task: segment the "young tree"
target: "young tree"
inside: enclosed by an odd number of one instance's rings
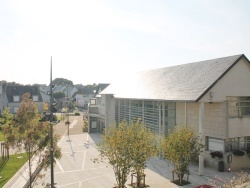
[[[138,120],[130,125],[129,129],[130,139],[132,143],[132,147],[130,153],[131,153],[132,167],[132,171],[136,174],[137,180],[137,187],[143,187],[145,186],[142,182],[144,175],[144,171],[146,167],[146,164],[149,159],[157,154],[157,146],[155,134],[145,127],[145,126],[141,121],[139,118]]]
[[[5,123],[4,125],[3,132],[6,138],[6,142],[11,146],[21,151],[23,148],[27,152],[28,156],[29,176],[29,186],[32,187],[32,169],[31,171],[32,164],[31,157],[35,156],[39,157],[39,161],[43,161],[42,163],[45,167],[49,165],[50,161],[51,160],[47,160],[49,154],[44,150],[49,147],[50,141],[50,127],[48,122],[39,122],[41,117],[37,110],[37,106],[30,97],[31,96],[27,93],[22,96],[22,101],[18,109],[15,119],[12,123]],[[54,149],[56,154],[54,158],[61,158],[61,153],[60,148],[56,147]],[[58,141],[58,137],[59,136],[55,135],[55,141]],[[57,146],[55,142],[55,146]]]
[[[0,129],[2,129],[2,126],[5,125],[9,125],[13,124],[14,120],[14,115],[9,112],[9,108],[6,108],[3,112],[3,113],[0,118]]]
[[[191,160],[199,155],[204,145],[201,144],[200,139],[198,135],[195,130],[191,129],[192,128],[178,127],[180,128],[175,128],[175,129],[163,142],[163,148],[162,148],[166,158],[172,163],[174,167],[173,172],[176,173],[179,179],[181,185],[184,174],[189,172],[189,164]]]
[[[108,130],[106,130],[104,135],[102,136],[102,140],[97,149],[99,150],[101,157],[102,161],[108,158],[108,162],[112,167],[114,171],[116,179],[117,185],[120,188],[126,188],[125,184],[128,178],[132,165],[132,164],[130,153],[131,149],[132,151],[133,144],[130,139],[129,128],[128,124],[125,122],[123,122],[119,124],[119,128],[114,126],[110,126]]]
[[[157,152],[156,144],[156,140],[153,133],[149,131],[139,120],[130,124],[124,121],[119,124],[118,127],[110,126],[108,130],[105,130],[105,135],[102,136],[102,142],[98,145],[98,149],[103,159],[108,159],[108,161],[113,168],[115,174],[118,187],[125,187],[125,184],[131,171],[135,173],[137,178],[137,187],[145,186],[141,184],[143,179],[144,174],[144,170],[146,166],[146,162],[148,161],[150,157],[154,156]]]

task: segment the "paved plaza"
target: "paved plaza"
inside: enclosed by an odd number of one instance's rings
[[[98,156],[98,152],[96,149],[96,144],[100,139],[100,134],[89,134],[85,133],[85,134],[72,135],[63,137],[59,145],[62,149],[63,156],[61,160],[57,161],[57,164],[54,170],[55,174],[54,172],[56,187],[71,188],[75,187],[80,188],[110,188],[114,186],[116,182],[113,170],[108,164],[104,163],[94,163],[92,160]],[[150,185],[150,187],[177,187],[164,177],[160,175],[157,168],[148,168],[146,171],[146,183]],[[39,184],[35,187],[42,187],[50,182],[50,172],[41,172],[46,174],[44,180],[37,182]],[[153,163],[158,161],[152,160],[152,164]],[[128,184],[130,181],[129,177]]]
[[[115,177],[112,168],[108,164],[104,163],[94,163],[92,160],[98,156],[98,152],[96,149],[96,143],[98,143],[100,139],[100,134],[96,133],[90,134],[84,133],[82,134],[70,135],[70,137],[64,136],[60,142],[59,145],[62,149],[63,156],[61,160],[57,161],[57,164],[55,168],[55,179],[56,187],[69,188],[109,188],[114,187],[115,183]],[[146,184],[153,188],[164,188],[169,187],[173,188],[178,186],[172,183],[171,184],[172,176],[172,165],[165,160],[160,160],[159,158],[155,158],[150,160],[145,171],[146,175]],[[199,185],[208,184],[209,179],[213,179],[216,174],[222,177],[232,177],[233,173],[226,172],[222,173],[212,169],[205,169],[205,176],[198,176],[198,166],[194,165],[190,165],[191,174],[189,177],[190,184],[182,187],[188,188],[195,187]],[[37,187],[42,187],[50,182],[50,172],[47,170],[45,178],[41,181],[39,181]],[[129,184],[131,180],[129,177],[127,184]]]
[[[71,121],[72,123],[69,128],[70,131],[68,136],[67,127],[62,122],[55,126],[55,131],[62,136],[58,146],[62,148],[62,158],[58,160],[54,170],[54,180],[57,188],[110,188],[114,187],[116,182],[113,170],[108,163],[94,163],[92,160],[98,157],[99,154],[96,148],[96,144],[100,141],[101,134],[97,133],[92,133],[90,134],[82,132],[82,119],[80,115],[79,117],[71,117],[70,123]],[[172,166],[168,161],[160,159],[156,157],[150,160],[145,171],[146,177],[146,184],[153,188],[174,188],[179,186],[171,183],[172,177]],[[225,179],[227,177],[233,177],[234,173],[223,172],[219,172],[215,169],[205,168],[204,172],[205,176],[198,176],[198,166],[195,164],[190,164],[190,174],[189,178],[190,184],[182,187],[187,188],[193,188],[200,185],[209,184],[209,180],[214,179],[214,176],[217,175]],[[47,171],[42,171],[41,174],[45,174],[44,178],[36,182],[37,184],[33,187],[39,188],[46,187],[46,185],[50,184],[50,169]],[[20,171],[16,176],[11,179],[5,187],[10,188],[23,187],[23,184],[17,185],[17,181],[23,182],[23,175],[20,176]],[[131,183],[131,177],[128,178],[127,184]]]

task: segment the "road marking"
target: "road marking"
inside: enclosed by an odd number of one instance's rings
[[[82,186],[82,182],[80,180],[79,184],[79,188],[83,187]]]
[[[74,120],[73,121],[70,125],[69,128],[72,128],[77,124],[78,120],[76,119]]]
[[[106,174],[102,175],[87,179],[79,181],[74,182],[67,184],[63,184],[65,185],[59,186],[58,185],[55,187],[67,187],[74,184],[81,182],[83,182],[91,180],[105,176],[109,176],[114,173],[108,173],[110,174]]]
[[[77,170],[72,170],[61,172],[56,172],[53,174],[56,174],[69,173],[78,172],[92,170],[104,169],[105,167],[105,169],[110,168],[111,170],[112,167],[108,165],[106,166],[95,168],[91,168],[85,169],[81,170],[83,169]]]
[[[86,150],[84,153],[82,166],[82,170],[84,170],[85,163],[86,155]]]
[[[64,172],[63,168],[62,167],[57,159],[55,159],[56,161],[56,163],[62,172]]]
[[[60,140],[57,145],[59,146],[59,145],[62,141],[67,132],[67,129],[66,129]]]

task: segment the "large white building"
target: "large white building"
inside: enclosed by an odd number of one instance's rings
[[[142,72],[127,76],[122,80],[116,77],[116,82],[110,84],[105,90],[101,92],[99,98],[92,99],[89,108],[89,132],[101,131],[113,123],[118,123],[125,119],[129,122],[140,117],[147,127],[157,134],[165,136],[177,126],[195,127],[202,138],[203,142],[206,146],[205,151],[199,158],[200,174],[203,174],[203,165],[210,166],[218,168],[218,161],[223,161],[223,170],[230,168],[233,170],[241,168],[250,167],[250,159],[249,155],[250,149],[250,62],[243,54],[181,65],[176,66],[151,70]],[[211,158],[210,151],[221,151],[223,154],[223,159]],[[232,153],[236,150],[243,150],[246,154],[242,156],[238,156]]]

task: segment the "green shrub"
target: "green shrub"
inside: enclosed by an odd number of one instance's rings
[[[220,151],[214,151],[210,152],[211,157],[214,158],[216,157],[221,159],[222,157],[223,159],[223,153]]]
[[[241,156],[245,155],[245,152],[241,150],[235,150],[231,152],[236,156]]]
[[[75,112],[74,115],[76,116],[80,116],[80,113],[79,112]]]

